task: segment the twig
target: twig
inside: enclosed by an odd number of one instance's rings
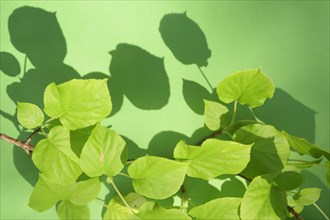
[[[223,132],[222,130],[218,130],[214,132],[200,140],[196,145],[199,146],[206,140],[210,138],[214,138],[219,135],[224,133]]]
[[[34,130],[24,142],[24,144],[29,144],[34,136],[40,132],[41,131],[41,127],[39,127],[35,130]]]
[[[294,215],[297,220],[303,220],[303,217],[298,213],[290,206],[287,206],[287,210],[292,214]]]
[[[2,139],[7,142],[15,145],[21,148],[29,155],[31,155],[31,154],[33,150],[34,146],[28,143],[23,142],[19,140],[15,139],[4,134],[0,133],[0,139]]]

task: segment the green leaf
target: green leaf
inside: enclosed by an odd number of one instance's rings
[[[243,172],[244,175],[250,178],[253,178],[260,175],[269,173],[276,175],[285,167],[290,154],[290,149],[285,137],[278,131],[273,127],[269,125],[257,124],[251,124],[240,128],[234,135],[234,140],[241,143],[246,144],[253,144],[251,151],[251,159],[249,163]]]
[[[299,172],[291,171],[285,171],[283,172],[282,172],[273,179],[276,184],[282,189],[287,191],[292,190],[298,187],[304,182],[304,178],[303,177]]]
[[[301,154],[305,154],[310,155],[316,158],[318,158],[322,156],[322,155],[328,159],[329,161],[330,159],[330,153],[310,143],[305,139],[296,137],[289,134],[284,131],[282,131],[282,133],[286,138],[290,146],[299,153]]]
[[[276,186],[273,185],[271,179],[268,174],[263,176],[259,176],[252,180],[247,189],[243,197],[242,202],[240,208],[240,215],[242,220],[261,219],[285,219],[287,212],[287,204],[286,197],[285,193]]]
[[[221,119],[220,117],[225,114],[229,111],[227,107],[216,102],[205,100],[204,101],[205,108],[204,113],[204,120],[206,125],[209,129],[214,131],[219,129],[221,125]]]
[[[175,194],[180,188],[184,180],[185,175],[187,170],[187,164],[182,163],[167,159],[159,157],[151,156],[144,156],[134,161],[128,168],[128,173],[133,180],[133,186],[136,192],[144,196],[155,199],[164,199],[169,197]]]
[[[261,72],[259,68],[255,70],[240,71],[233,74],[227,77],[219,83],[217,88],[217,92],[219,99],[225,103],[230,103],[234,101],[238,101],[242,105],[246,104],[252,107],[252,108],[260,106],[264,103],[267,98],[272,98],[275,90],[272,80]]]
[[[85,220],[90,218],[90,213],[89,209],[87,205],[81,206],[76,205],[72,203],[69,201],[62,201],[57,207],[56,211],[59,218],[59,219],[64,220],[68,220],[73,219],[75,220],[80,219]]]
[[[313,204],[314,203],[319,199],[321,191],[321,189],[317,188],[307,188],[300,191],[293,196],[291,200],[289,200],[288,205],[294,208],[296,210],[294,211],[300,212],[303,210],[304,206],[308,206]]]
[[[149,201],[149,202],[144,203],[141,207],[137,215],[142,219],[145,220],[152,220],[157,219],[161,220],[165,219],[182,220],[191,220],[191,219],[186,213],[181,210],[177,209],[165,209],[160,206],[153,201]]]
[[[30,207],[39,212],[44,211],[50,208],[59,200],[67,200],[77,205],[84,205],[88,203],[96,198],[100,190],[101,186],[100,181],[96,178],[90,179],[85,181],[77,182],[79,183],[74,182],[67,184],[60,184],[53,182],[48,179],[42,174],[40,174],[39,179],[30,197],[29,204]]]
[[[43,113],[39,107],[31,103],[23,102],[18,102],[17,105],[18,105],[17,110],[17,117],[19,122],[22,126],[26,128],[31,129],[35,128],[41,125],[43,125],[42,124],[44,120],[44,115]]]
[[[80,164],[82,169],[88,176],[93,177],[100,176],[103,174],[110,176],[114,176],[118,174],[123,168],[127,158],[122,158],[122,155],[125,156],[127,155],[125,146],[126,144],[124,140],[120,136],[110,129],[103,126],[99,124],[97,124],[91,133],[81,153],[80,158]]]
[[[62,124],[68,129],[73,130],[90,126],[100,121],[110,114],[112,107],[106,79],[98,80],[95,79],[83,80],[74,79],[59,85],[52,83],[46,87],[44,95],[44,104],[45,106],[44,110],[47,115],[53,118],[59,117]]]
[[[97,197],[99,193],[101,188],[101,184],[98,178],[92,178],[90,179],[85,181],[81,181],[76,183],[75,186],[74,194],[69,198],[70,201],[76,205],[80,205],[78,206],[85,205],[92,201]]]
[[[177,145],[174,151],[174,158],[179,159],[187,160],[188,166],[187,175],[192,177],[201,178],[207,180],[212,179],[220,175],[225,174],[236,174],[241,172],[246,166],[250,160],[250,155],[251,145],[244,145],[236,142],[230,141],[226,141],[214,139],[208,139],[203,143],[201,147],[187,145],[184,141],[180,141]]]
[[[104,220],[108,220],[127,219],[140,219],[134,214],[133,214],[131,210],[125,206],[125,205],[119,196],[114,196],[110,201],[108,205],[108,207],[103,217]],[[136,193],[131,193],[126,196],[124,196],[124,199],[134,212],[138,212],[138,210],[147,200],[143,197],[140,195]]]
[[[44,139],[38,142],[34,150],[32,155],[32,159],[37,168],[51,181],[54,182],[65,184],[75,181],[79,176],[82,172],[79,163],[79,159],[71,149],[70,145],[70,141],[69,130],[62,126],[57,126],[50,130],[46,140]]]
[[[199,206],[195,207],[189,211],[189,215],[190,215],[196,218],[196,220],[203,219],[235,219],[240,220],[239,213],[239,206],[242,200],[241,198],[220,198],[211,201]]]
[[[37,183],[30,196],[29,202],[28,205],[33,209],[39,212],[42,212],[49,209],[50,208],[59,200],[57,193],[53,191],[52,187],[49,186],[49,181],[41,174],[40,173],[39,178],[39,179]]]

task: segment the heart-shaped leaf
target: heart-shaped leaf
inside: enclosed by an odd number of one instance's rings
[[[33,129],[41,125],[43,125],[42,124],[44,120],[44,115],[40,108],[37,106],[31,103],[22,102],[18,102],[17,105],[17,117],[20,124],[24,127],[29,129]]]

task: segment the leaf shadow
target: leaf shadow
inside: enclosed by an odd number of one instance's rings
[[[113,92],[119,94],[123,93],[131,102],[135,107],[146,110],[156,109],[160,109],[167,104],[170,96],[170,91],[169,80],[165,70],[163,58],[158,57],[137,46],[123,43],[117,45],[116,49],[110,52],[111,57],[111,62],[109,68],[110,73],[113,81],[113,85],[116,85]]]
[[[5,74],[9,76],[14,77],[20,74],[21,70],[20,65],[18,61],[15,56],[10,53],[3,51],[1,51],[0,54],[0,70]]]

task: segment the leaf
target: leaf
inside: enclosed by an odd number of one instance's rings
[[[204,101],[205,106],[204,115],[204,120],[206,125],[210,130],[214,131],[219,129],[221,125],[221,116],[226,114],[229,111],[227,107],[216,102],[205,100]]]
[[[122,170],[127,159],[127,154],[125,146],[126,144],[124,140],[120,136],[110,129],[103,126],[99,124],[97,124],[91,133],[81,153],[80,158],[80,164],[82,169],[88,176],[93,177],[100,176],[103,174],[110,176],[115,176]]]
[[[70,144],[69,130],[62,126],[57,126],[50,130],[47,139],[43,139],[37,143],[32,155],[32,159],[37,168],[47,177],[50,181],[64,184],[72,182],[76,180],[82,172],[79,163],[79,159],[71,149]]]
[[[89,209],[87,205],[81,206],[76,205],[72,203],[69,201],[62,201],[57,207],[56,211],[57,211],[58,218],[62,220],[73,219],[75,220],[80,219],[85,220],[90,218],[90,213]]]
[[[182,220],[191,220],[191,219],[186,213],[181,210],[177,209],[165,209],[160,206],[153,201],[148,201],[142,205],[137,215],[139,217],[144,220],[152,220],[157,219],[161,220],[165,219]]]
[[[197,114],[202,115],[203,115],[204,111],[204,99],[209,99],[218,100],[217,96],[209,93],[208,90],[196,82],[188,80],[183,79],[183,83],[182,88],[183,96],[186,103],[190,108],[193,111]]]
[[[46,178],[43,174],[39,174],[39,179],[30,197],[29,206],[35,210],[41,212],[46,210],[50,208],[59,200],[66,200],[71,202],[77,205],[84,205],[90,202],[96,198],[100,190],[101,186],[100,181],[96,178],[90,179],[85,181],[77,182],[72,182],[68,184],[60,184],[53,182]]]
[[[33,209],[39,212],[42,212],[51,208],[59,199],[57,193],[52,190],[46,178],[41,174],[40,173],[39,178],[39,179],[37,183],[30,196],[29,202],[28,205]]]
[[[257,124],[251,124],[240,128],[234,135],[234,140],[241,143],[246,144],[253,144],[251,151],[251,159],[249,163],[245,169],[242,173],[249,178],[253,178],[260,175],[269,173],[275,175],[279,173],[286,165],[290,154],[290,149],[285,137],[278,131],[273,127],[269,125]]]
[[[103,217],[104,220],[108,220],[127,219],[140,219],[134,214],[133,214],[131,210],[127,208],[119,196],[114,196],[110,201]],[[143,197],[140,195],[136,193],[131,193],[126,196],[124,196],[124,198],[128,205],[136,212],[138,212],[138,210],[147,200]]]
[[[53,67],[62,63],[65,57],[67,51],[65,39],[60,26],[57,20],[55,12],[50,12],[40,8],[26,6],[15,9],[8,19],[8,28],[10,36],[10,39],[14,47],[19,51],[27,55],[33,65],[38,68],[47,68]],[[46,70],[44,74],[48,74]]]
[[[217,88],[217,92],[219,99],[225,103],[230,103],[236,101],[243,105],[247,104],[253,108],[263,105],[263,104],[267,98],[272,98],[275,90],[275,88],[270,78],[265,75],[261,72],[259,68],[255,70],[240,71],[233,74],[227,77],[219,83]]]
[[[161,34],[163,40],[166,45],[171,51],[176,58],[178,60],[182,63],[187,65],[191,64],[195,64],[199,66],[207,66],[208,62],[207,61],[211,55],[211,51],[208,47],[205,35],[198,25],[191,19],[187,15],[185,11],[184,13],[180,14],[168,14],[164,16],[161,20],[159,30]]]
[[[306,188],[297,193],[293,196],[292,200],[288,202],[288,205],[292,207],[296,210],[302,211],[304,207],[304,206],[308,206],[313,204],[314,203],[319,199],[321,191],[321,189],[317,188]]]
[[[75,186],[74,195],[69,198],[70,202],[71,202],[74,204],[79,206],[84,205],[92,201],[97,197],[99,193],[101,188],[101,184],[98,178],[93,178],[85,181],[81,181],[75,184]]]
[[[225,141],[214,139],[208,139],[203,143],[201,147],[190,146],[181,141],[177,144],[174,153],[174,158],[179,159],[187,160],[188,166],[187,175],[193,177],[209,180],[223,174],[236,174],[241,172],[246,166],[250,160],[250,155],[251,145],[244,145],[236,142],[230,141]]]
[[[241,198],[231,198],[227,197],[229,198],[222,198],[216,199],[199,206],[193,208],[189,211],[189,215],[196,218],[196,220],[203,219],[235,219],[240,220],[239,213],[239,206],[242,200]]]
[[[330,159],[330,153],[310,143],[305,139],[296,137],[289,134],[284,131],[282,131],[283,136],[284,135],[288,142],[290,146],[300,154],[307,154],[316,158],[318,158],[322,156],[322,155],[328,159],[329,161]]]
[[[242,202],[240,208],[240,215],[242,220],[259,219],[286,219],[287,209],[287,205],[286,196],[284,192],[277,187],[273,185],[271,179],[268,174],[263,176],[259,176],[252,180],[247,189],[243,197]]]
[[[155,199],[164,199],[169,197],[175,194],[180,188],[184,180],[185,175],[187,170],[187,166],[186,164],[163,158],[159,157],[151,156],[144,156],[134,161],[128,168],[128,172],[129,176],[133,179],[133,186],[136,192],[144,196]]]
[[[71,130],[87,127],[95,124],[105,118],[110,113],[112,108],[106,79],[102,80],[91,79],[87,80],[82,80],[74,79],[67,82],[57,85],[54,82],[47,86],[44,95],[44,103],[45,107],[44,110],[46,114],[53,118],[59,117],[62,125]]]
[[[17,105],[17,117],[20,124],[24,127],[29,129],[33,129],[41,125],[43,125],[42,124],[44,120],[44,115],[40,108],[37,106],[31,103],[23,102],[18,102]]]
[[[291,171],[285,171],[283,172],[282,172],[273,179],[276,184],[282,189],[287,191],[292,190],[298,187],[304,182],[304,178],[303,177],[299,172]]]
[[[12,77],[19,75],[20,71],[20,65],[18,61],[15,56],[14,56],[10,53],[2,51],[1,53],[0,51],[0,70],[5,74]]]

